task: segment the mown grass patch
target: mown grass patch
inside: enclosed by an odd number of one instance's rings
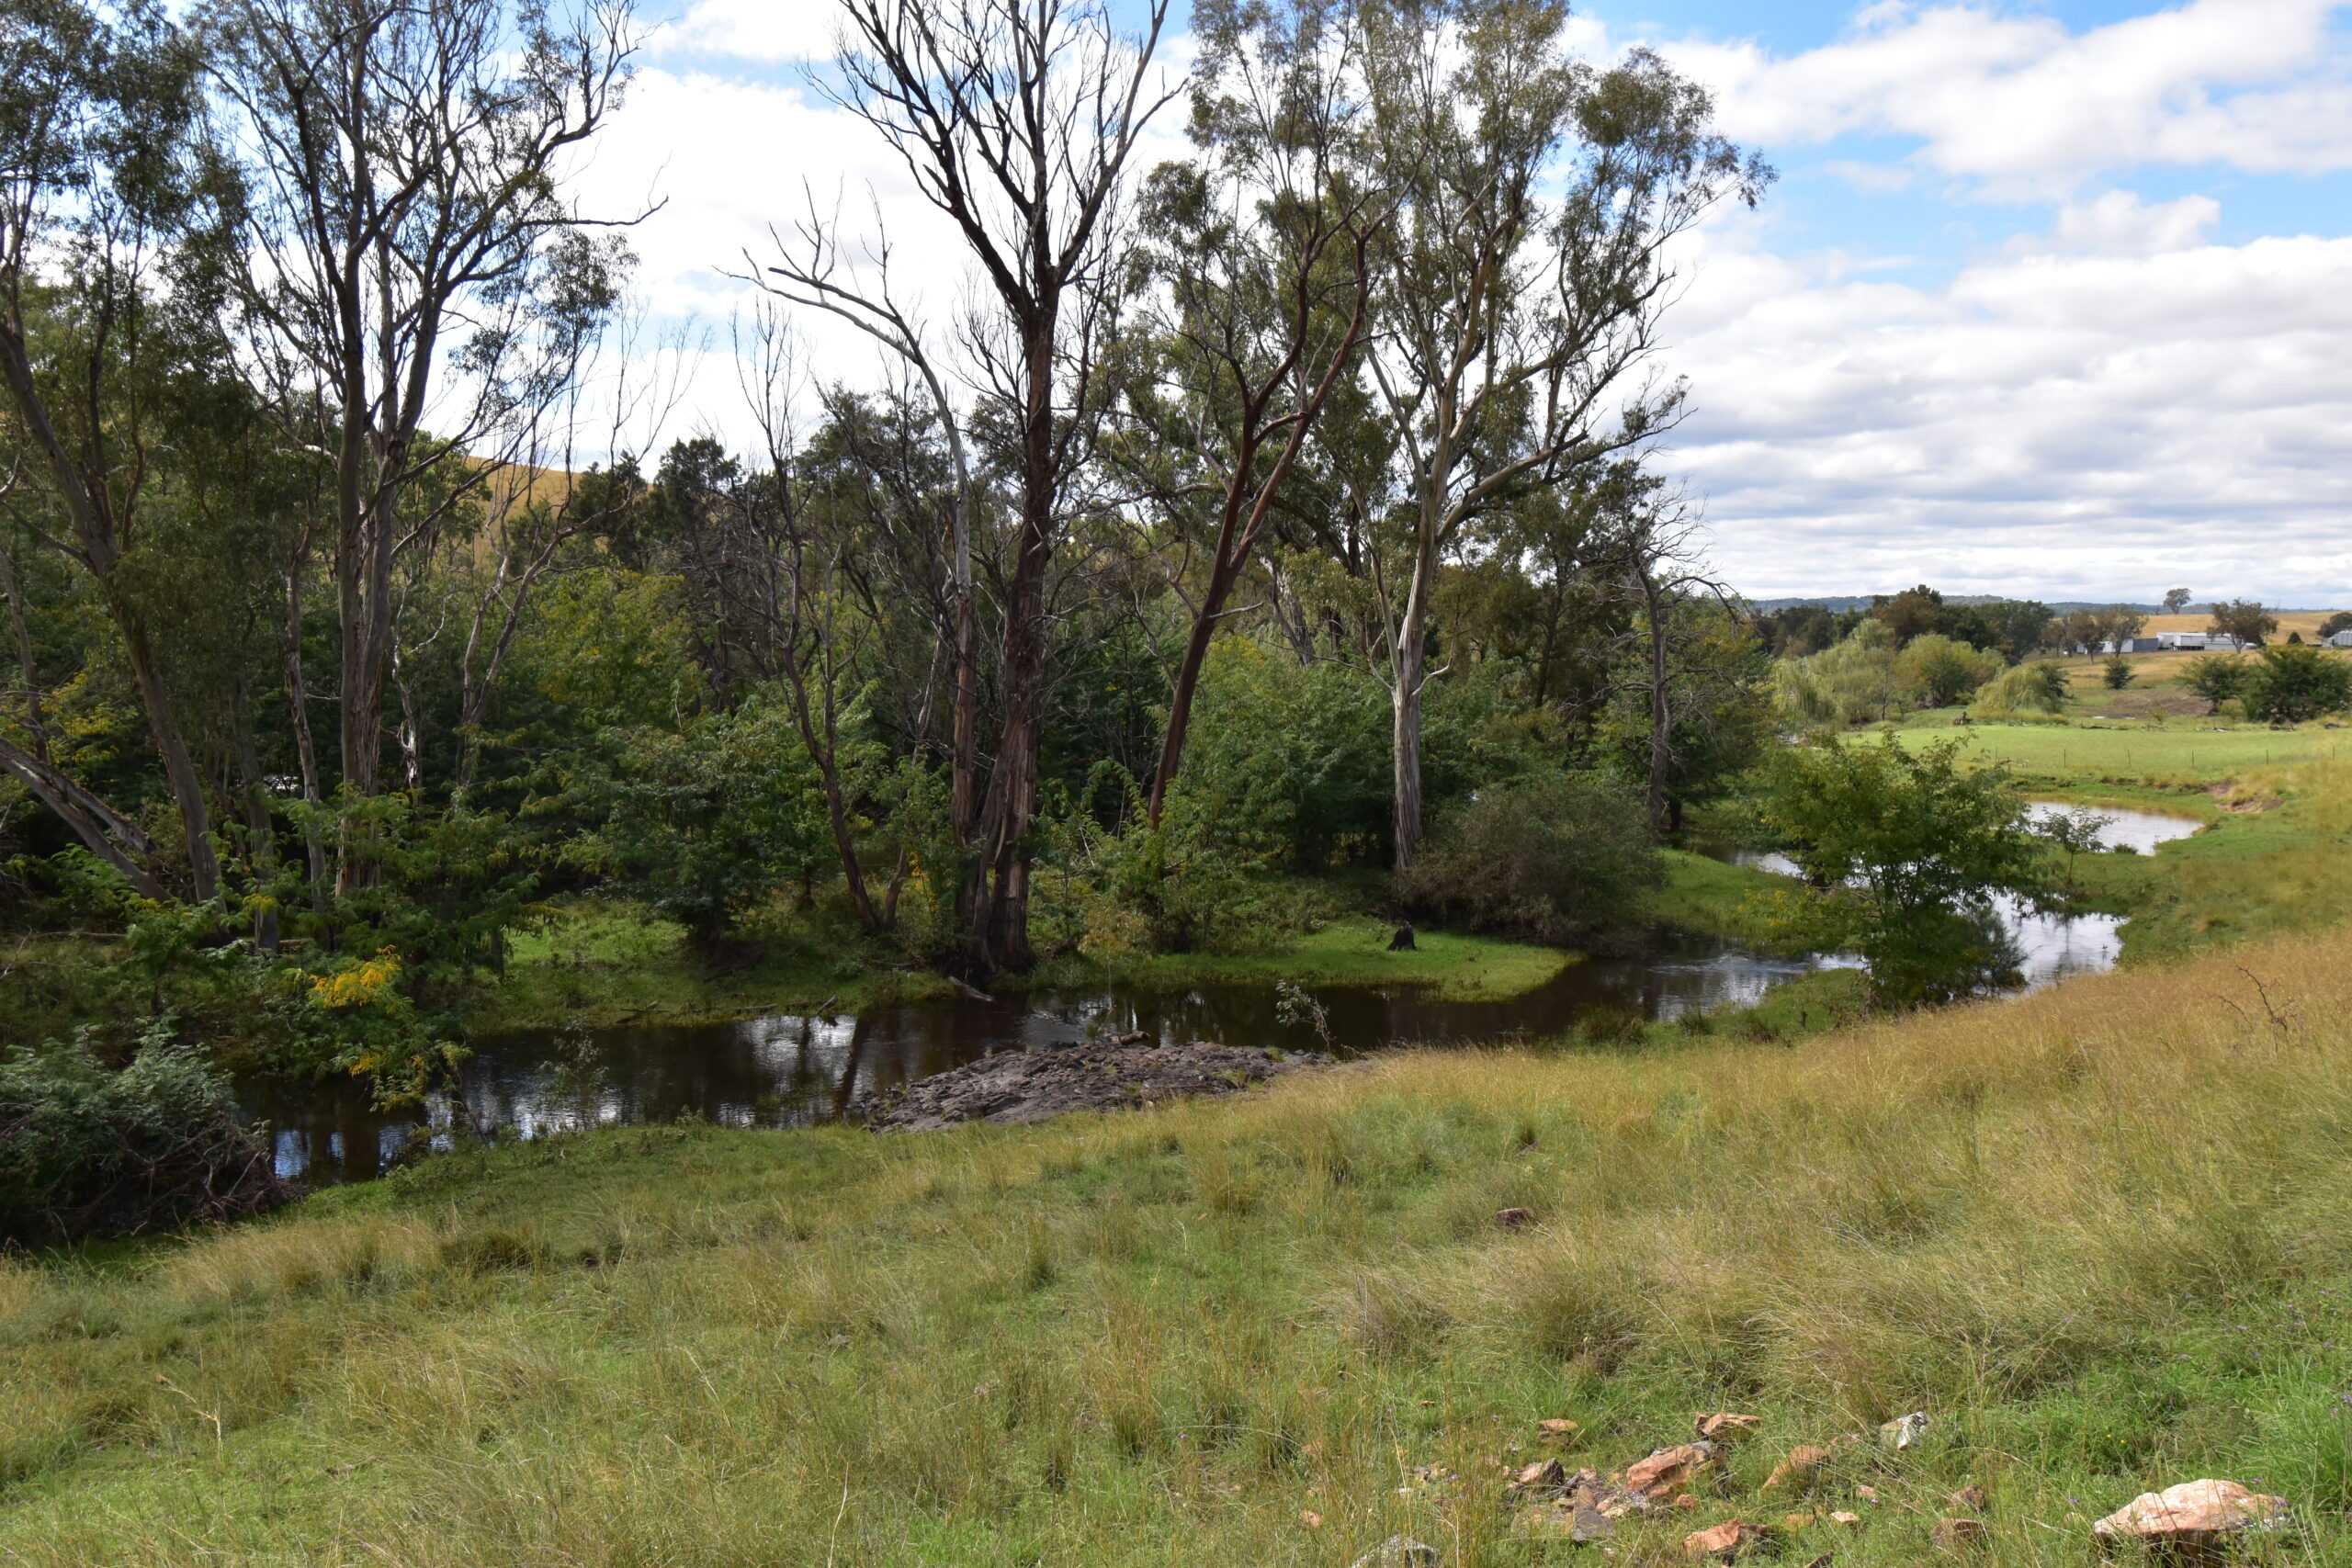
[[[1503,999],[1536,988],[1578,960],[1574,953],[1539,944],[1426,928],[1417,929],[1412,950],[1390,952],[1396,923],[1365,915],[1336,919],[1261,953],[1154,954],[1102,965],[1075,958],[1049,962],[1023,984],[1036,989],[1077,989],[1110,979],[1141,988],[1178,989],[1202,984],[1263,984],[1283,979],[1305,987],[1416,986],[1452,1000]]]
[[[1849,1027],[1799,1043],[1694,1036],[1674,1050],[1402,1053],[1214,1103],[925,1136],[647,1127],[462,1155],[306,1201],[282,1220],[147,1247],[103,1270],[55,1258],[0,1273],[0,1561],[35,1564],[249,1561],[557,1563],[1342,1563],[1396,1530],[1439,1545],[1449,1565],[1521,1565],[1568,1552],[1515,1538],[1506,1470],[1539,1453],[1541,1417],[1581,1422],[1563,1457],[1611,1469],[1684,1435],[1697,1409],[1748,1409],[1765,1418],[1722,1497],[1620,1539],[1614,1562],[1679,1562],[1683,1532],[1734,1514],[1776,1520],[1788,1506],[1755,1489],[1787,1447],[1925,1408],[1930,1439],[1902,1457],[1860,1449],[1829,1479],[1841,1506],[1865,1481],[1881,1495],[1853,1535],[1808,1528],[1794,1551],[1865,1567],[1929,1561],[1928,1531],[1957,1486],[1986,1488],[1987,1562],[2078,1565],[2090,1556],[2088,1520],[2149,1487],[2212,1473],[2287,1495],[2300,1525],[2256,1561],[2352,1563],[2352,931],[2262,943],[2169,969],[2075,980],[2031,998]]]

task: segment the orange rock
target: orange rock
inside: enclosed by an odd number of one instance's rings
[[[1721,1562],[1730,1562],[1768,1546],[1774,1537],[1768,1528],[1736,1519],[1689,1534],[1682,1542],[1685,1554],[1692,1558]]]
[[[1858,1484],[1855,1488],[1855,1495],[1862,1500],[1874,1503],[1880,1500],[1880,1495],[1875,1488],[1866,1484]]]
[[[1982,1487],[1971,1484],[1951,1494],[1947,1500],[1950,1506],[1962,1512],[1972,1513],[1983,1510],[1986,1504],[1986,1495]]]
[[[1849,1529],[1858,1527],[1861,1522],[1860,1515],[1849,1510],[1834,1510],[1827,1516],[1830,1523],[1838,1527]]]
[[[1566,1480],[1564,1467],[1556,1458],[1548,1458],[1525,1466],[1517,1472],[1513,1484],[1523,1489],[1546,1489],[1559,1486]]]
[[[1702,1440],[1721,1443],[1734,1442],[1752,1433],[1761,1426],[1761,1418],[1753,1415],[1722,1412],[1702,1414],[1697,1416],[1694,1425],[1695,1435]]]
[[[2286,1527],[2290,1517],[2290,1505],[2280,1497],[2256,1494],[2239,1483],[2224,1480],[2204,1479],[2178,1484],[2159,1493],[2144,1494],[2094,1525],[2095,1534],[2104,1540],[2135,1539],[2196,1550],[2216,1546],[2226,1537],[2245,1532],[2274,1530]]]
[[[1657,1450],[1627,1469],[1623,1483],[1628,1490],[1652,1501],[1660,1501],[1687,1489],[1699,1475],[1715,1463],[1713,1445],[1696,1442],[1675,1445]]]
[[[1571,1419],[1555,1417],[1544,1419],[1539,1424],[1540,1428],[1547,1437],[1563,1438],[1573,1435],[1580,1429],[1578,1423]]]
[[[1832,1456],[1830,1449],[1820,1445],[1802,1444],[1792,1449],[1783,1461],[1778,1465],[1765,1483],[1763,1489],[1769,1491],[1786,1485],[1803,1488],[1811,1484],[1815,1473]]]

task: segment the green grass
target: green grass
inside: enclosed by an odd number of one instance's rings
[[[695,953],[682,925],[627,904],[582,900],[560,906],[550,918],[516,932],[505,976],[485,980],[459,1004],[469,1027],[484,1032],[571,1024],[594,1026],[641,1021],[684,1023],[740,1018],[832,1003],[847,1010],[891,1000],[947,994],[949,987],[938,976],[899,964],[859,937],[854,928],[786,927],[779,937],[747,947],[742,957],[714,957]]]
[[[1766,952],[1798,952],[1773,913],[1789,886],[1787,878],[1750,867],[1729,864],[1695,852],[1667,849],[1663,853],[1667,879],[1650,897],[1646,914],[1654,922],[1682,931],[1718,936]]]
[[[1098,964],[1074,959],[1047,964],[1028,984],[1036,988],[1079,988],[1108,979],[1144,988],[1179,989],[1201,984],[1266,983],[1281,978],[1309,987],[1417,985],[1452,1000],[1499,1000],[1540,987],[1577,959],[1576,954],[1551,947],[1470,934],[1418,929],[1412,952],[1387,952],[1396,925],[1366,915],[1332,919],[1316,931],[1261,953],[1243,954],[1187,953],[1144,956],[1114,964]]]
[[[1776,1521],[1797,1503],[1758,1487],[1786,1449],[1926,1408],[1930,1440],[1902,1457],[1858,1446],[1834,1462],[1820,1502],[1868,1516],[1855,1534],[1807,1528],[1786,1560],[1878,1568],[1933,1560],[1928,1532],[1957,1486],[1987,1490],[1988,1564],[2090,1562],[2089,1520],[2146,1488],[2212,1474],[2287,1495],[2300,1524],[2253,1562],[2352,1565],[2352,933],[2339,932],[1790,1043],[1709,1033],[1639,1049],[1397,1054],[1225,1101],[924,1137],[650,1127],[454,1156],[227,1232],[76,1259],[0,1261],[0,1563],[548,1564],[1342,1564],[1396,1530],[1438,1545],[1449,1568],[1601,1561],[1597,1552],[1521,1539],[1504,1483],[1554,1416],[1582,1423],[1562,1457],[1611,1470],[1687,1433],[1696,1410],[1745,1409],[1764,1418],[1718,1496],[1621,1538],[1612,1562],[1678,1563],[1683,1532],[1733,1515]]]
[[[2322,761],[2352,759],[2352,730],[2329,730],[2315,727],[2283,731],[2219,720],[2173,720],[2164,723],[1976,724],[1954,726],[1952,709],[1915,716],[1895,732],[1907,745],[1956,737],[1972,750],[2006,761],[2029,781],[2083,784],[2120,784],[2186,788],[2227,780],[2252,770]]]

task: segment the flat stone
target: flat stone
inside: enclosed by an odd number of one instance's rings
[[[1736,1519],[1686,1535],[1682,1544],[1686,1556],[1707,1561],[1730,1562],[1768,1548],[1775,1542],[1774,1533],[1767,1527]]]
[[[2236,1482],[2203,1478],[2140,1496],[2092,1526],[2096,1535],[2104,1540],[2139,1540],[2196,1547],[2217,1545],[2229,1536],[2283,1529],[2291,1521],[2290,1506],[2283,1498],[2256,1493]]]
[[[1715,1412],[1698,1415],[1694,1423],[1695,1436],[1702,1440],[1716,1443],[1731,1443],[1753,1433],[1761,1427],[1761,1418],[1753,1415],[1725,1412]]]
[[[1691,1442],[1662,1448],[1628,1468],[1622,1481],[1626,1490],[1654,1503],[1688,1490],[1694,1481],[1715,1464],[1715,1447],[1709,1442]]]
[[[1525,1465],[1516,1473],[1512,1485],[1524,1490],[1552,1490],[1560,1488],[1566,1483],[1566,1472],[1561,1461],[1555,1458],[1549,1458]]]

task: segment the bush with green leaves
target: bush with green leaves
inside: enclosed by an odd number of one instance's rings
[[[1880,1006],[1932,1004],[1973,993],[2016,967],[1996,916],[1998,895],[2036,897],[2046,891],[2050,871],[2045,841],[2035,832],[2024,800],[2005,765],[1969,767],[1956,740],[1942,740],[1914,750],[1888,736],[1881,745],[1825,742],[1779,752],[1768,765],[1763,817],[1807,877],[1796,907],[1808,940],[1820,946],[1851,946],[1869,961],[1872,998]]]
[[[164,1229],[261,1213],[288,1198],[265,1140],[239,1120],[227,1080],[195,1052],[168,1043],[169,1025],[157,1025],[128,1066],[111,1070],[81,1039],[0,1055],[0,1242],[33,1246]]]
[[[1397,877],[1397,891],[1409,908],[1476,930],[1518,932],[1555,942],[1569,942],[1608,926],[1622,926],[1643,893],[1662,880],[1662,861],[1651,844],[1642,799],[1621,780],[1600,773],[1555,773],[1487,789],[1446,813],[1418,859]]]
[[[2234,655],[2209,653],[2190,661],[2184,669],[2183,682],[2193,694],[2208,702],[2208,713],[2218,713],[2222,704],[2242,695],[2254,668],[2251,662]]]
[[[2053,660],[2038,660],[2008,669],[1982,688],[1970,705],[1969,716],[1977,719],[2056,718],[2064,714],[2070,694],[2065,670]]]
[[[1898,655],[1894,634],[1883,620],[1872,618],[1862,620],[1842,642],[1803,660],[1781,660],[1774,668],[1775,694],[1783,712],[1795,722],[1826,728],[1894,718],[1913,705],[1898,670]]]
[[[2000,655],[1936,632],[1916,637],[1894,659],[1894,675],[1905,700],[1919,706],[1931,708],[1955,705],[1997,677],[2007,666]]]
[[[2352,660],[2319,648],[2289,644],[2262,649],[2258,662],[2250,670],[2243,698],[2249,716],[2263,722],[2290,724],[2305,722],[2352,709]]]
[[[2107,657],[2101,667],[2101,679],[2106,687],[2111,691],[2121,691],[2132,685],[2136,677],[2136,671],[2129,660],[2120,654]]]

